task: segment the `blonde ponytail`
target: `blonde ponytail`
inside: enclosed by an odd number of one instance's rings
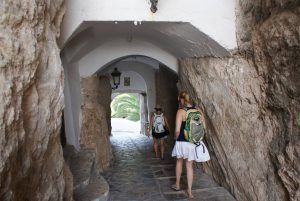
[[[180,97],[178,98],[183,100],[185,105],[189,104],[193,104],[193,103],[192,99],[191,99],[189,94],[185,91],[181,91],[183,92],[180,92],[179,96]]]

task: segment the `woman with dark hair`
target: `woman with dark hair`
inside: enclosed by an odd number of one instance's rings
[[[168,122],[162,110],[161,106],[157,105],[154,109],[155,109],[155,112],[151,115],[150,124],[151,131],[150,130],[149,128],[148,132],[148,136],[151,134],[149,133],[152,132],[153,142],[153,146],[155,154],[155,157],[158,158],[158,150],[159,140],[160,142],[160,151],[161,159],[164,160],[164,149],[165,151],[164,139],[169,133],[169,127]]]
[[[180,181],[182,172],[183,160],[185,160],[186,167],[187,171],[187,182],[188,186],[187,189],[187,193],[189,198],[193,198],[192,192],[193,174],[193,161],[200,162],[204,162],[210,160],[210,157],[207,148],[201,140],[201,149],[197,148],[195,144],[187,141],[184,135],[184,130],[186,125],[187,115],[187,111],[191,109],[198,109],[201,114],[203,124],[204,122],[204,127],[206,128],[204,116],[202,111],[194,106],[193,102],[187,92],[184,91],[180,93],[178,98],[179,104],[179,108],[177,112],[176,119],[175,137],[176,142],[172,152],[172,157],[177,157],[176,166],[176,183],[171,187],[176,191],[180,190]]]

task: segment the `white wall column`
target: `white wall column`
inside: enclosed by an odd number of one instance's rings
[[[74,64],[70,64],[68,65],[64,65],[65,75],[65,85],[64,89],[65,103],[64,116],[66,136],[67,144],[73,145],[76,149],[80,149],[79,138],[80,134],[81,122],[81,99],[80,80],[78,68],[78,65]]]

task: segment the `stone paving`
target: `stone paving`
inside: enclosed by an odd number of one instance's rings
[[[117,132],[112,135],[111,140],[115,157],[115,161],[112,167],[107,171],[103,173],[104,178],[108,181],[110,188],[110,192],[109,201],[158,201],[181,200],[188,200],[184,190],[176,192],[169,187],[175,182],[175,160],[170,156],[171,148],[167,150],[165,160],[153,158],[152,143],[152,139],[139,134]],[[201,173],[199,169],[195,169],[195,177],[193,187],[193,194],[195,198],[191,200],[200,201],[235,201],[231,194],[224,188],[217,185],[208,175]],[[183,174],[181,188],[186,189],[186,181],[184,173]]]

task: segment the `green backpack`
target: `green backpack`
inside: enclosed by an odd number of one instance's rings
[[[196,109],[188,109],[186,110],[187,114],[186,124],[184,130],[184,136],[186,141],[193,143],[196,145],[195,149],[199,146],[201,145],[201,141],[204,137],[206,132],[204,125],[204,123],[202,120],[200,111]],[[205,153],[205,150],[203,145],[203,153]]]

